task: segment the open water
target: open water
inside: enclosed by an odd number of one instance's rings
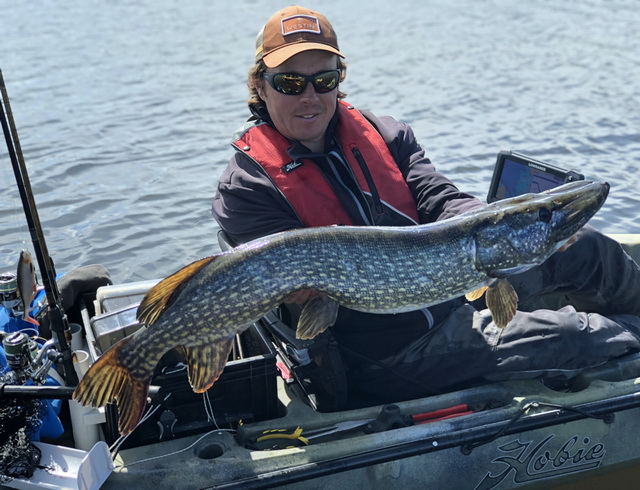
[[[203,1],[137,0],[38,1],[18,2],[0,0],[0,67],[3,73],[49,250],[59,272],[95,262],[107,266],[116,283],[164,277],[189,262],[219,250],[209,204],[218,178],[231,154],[230,135],[247,118],[245,75],[253,60],[256,33],[270,15],[290,2],[266,0]],[[303,5],[320,10],[333,22],[349,66],[344,88],[351,103],[410,123],[434,164],[464,190],[485,198],[496,156],[501,149],[511,149],[612,184],[611,196],[592,223],[606,232],[640,232],[640,35],[640,11],[636,0],[527,0],[370,0],[365,3],[340,0],[308,0]],[[5,145],[0,150],[0,271],[14,270],[20,248],[32,248]]]

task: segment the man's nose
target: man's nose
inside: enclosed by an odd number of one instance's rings
[[[318,97],[318,95],[315,89],[315,88],[311,82],[309,82],[301,94],[300,97],[305,100],[316,100]]]

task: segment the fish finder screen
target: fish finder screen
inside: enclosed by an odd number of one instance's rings
[[[499,183],[494,195],[498,199],[508,198],[531,192],[538,193],[559,186],[565,182],[565,176],[552,174],[541,167],[538,168],[534,163],[529,163],[519,162],[506,158],[504,161]]]

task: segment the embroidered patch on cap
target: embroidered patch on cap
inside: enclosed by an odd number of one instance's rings
[[[318,18],[316,17],[304,15],[298,15],[282,19],[281,23],[283,36],[294,34],[300,32],[309,32],[319,34],[321,33],[320,24]]]

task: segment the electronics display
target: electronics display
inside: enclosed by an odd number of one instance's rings
[[[574,171],[567,171],[551,165],[512,151],[501,151],[498,156],[487,198],[487,203],[531,192],[536,193],[544,191],[575,180],[584,180],[584,176]]]

